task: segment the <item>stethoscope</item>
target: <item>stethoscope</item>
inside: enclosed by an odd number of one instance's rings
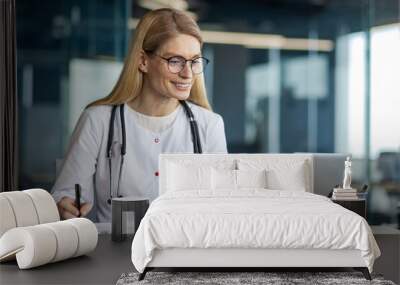
[[[113,197],[112,192],[112,149],[114,134],[114,125],[116,113],[117,108],[119,107],[120,119],[121,123],[122,143],[120,151],[121,158],[120,162],[116,193],[116,197],[122,197],[122,195],[119,195],[119,187],[124,161],[124,157],[126,154],[126,133],[124,113],[124,104],[116,105],[112,107],[110,120],[109,127],[108,139],[107,144],[107,157],[109,164],[109,173],[110,177],[109,190],[109,199],[106,201],[110,204]],[[192,138],[193,143],[194,153],[202,153],[202,149],[199,134],[198,126],[193,114],[191,110],[186,101],[179,101],[183,107],[187,116],[189,120]]]

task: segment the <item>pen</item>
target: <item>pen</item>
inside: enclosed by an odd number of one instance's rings
[[[75,184],[75,201],[76,207],[77,207],[79,212],[78,216],[80,216],[80,210],[81,206],[80,201],[81,192],[81,188],[79,184]]]

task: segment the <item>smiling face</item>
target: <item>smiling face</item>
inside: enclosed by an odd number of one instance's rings
[[[184,100],[188,98],[196,75],[191,70],[190,62],[187,62],[185,66],[180,72],[175,74],[170,71],[168,67],[168,61],[166,59],[177,56],[190,60],[195,59],[201,56],[201,47],[200,43],[195,37],[185,34],[181,34],[168,40],[153,53],[147,53],[142,56],[142,62],[140,68],[144,75],[144,88],[148,92],[170,98],[174,98],[180,100]]]

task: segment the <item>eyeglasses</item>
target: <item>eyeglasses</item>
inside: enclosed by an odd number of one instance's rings
[[[198,74],[202,73],[209,62],[208,58],[200,57],[191,60],[187,60],[184,58],[180,56],[175,56],[168,58],[166,58],[157,54],[153,54],[160,58],[168,62],[168,68],[170,72],[176,74],[182,71],[186,65],[187,62],[190,62],[191,69],[194,74]]]

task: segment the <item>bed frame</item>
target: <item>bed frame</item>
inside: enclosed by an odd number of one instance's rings
[[[262,271],[285,268],[286,272],[294,269],[299,268],[311,271],[318,269],[318,271],[325,271],[321,269],[353,268],[354,270],[361,271],[367,280],[372,279],[359,250],[340,250],[318,249],[240,249],[234,248],[218,249],[170,248],[172,249],[155,250],[153,259],[139,276],[139,280],[143,280],[147,272],[156,269],[184,268],[185,270],[189,269],[196,271],[200,269],[208,271],[215,271],[222,268],[229,271]]]
[[[172,248],[168,249],[156,250],[151,261],[139,276],[139,280],[143,280],[148,271],[156,269],[196,269],[200,268],[209,271],[215,271],[221,268],[237,271],[262,271],[283,268],[287,271],[301,269],[312,271],[325,269],[330,271],[342,268],[352,268],[362,272],[367,281],[372,279],[359,250],[304,249],[254,249],[234,248],[216,249]],[[255,158],[263,157],[296,157],[300,159],[308,158],[311,163],[310,167],[309,178],[311,182],[307,191],[326,196],[342,177],[343,164],[346,154],[322,154],[298,153],[296,154],[228,154],[212,155],[202,154],[202,158],[210,160],[224,158],[234,159],[251,156]],[[159,161],[160,173],[166,173],[166,160],[189,158],[192,154],[161,154]],[[160,194],[165,193],[166,175],[160,175]]]

